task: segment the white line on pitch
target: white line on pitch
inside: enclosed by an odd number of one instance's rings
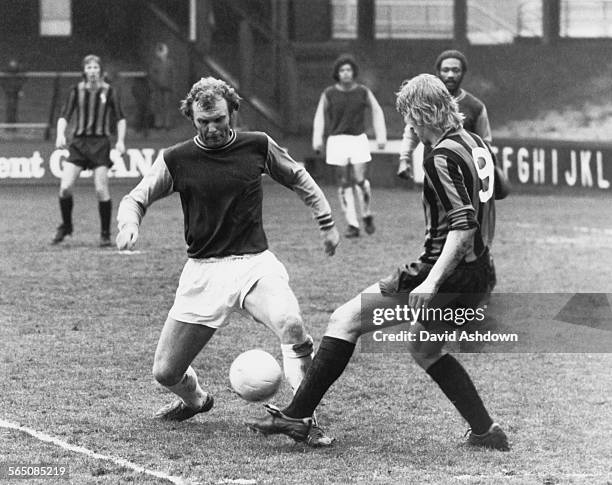
[[[472,480],[493,479],[499,480],[502,479],[510,481],[515,480],[523,480],[526,478],[537,478],[541,475],[530,473],[532,474],[502,474],[480,475],[459,475],[452,477],[455,479],[468,481]],[[579,473],[570,473],[568,474],[559,474],[550,477],[553,479],[579,479],[588,478],[592,479],[605,478],[605,476],[601,475],[586,473],[583,474]],[[545,478],[545,474],[541,478]]]
[[[81,446],[72,445],[62,440],[49,435],[21,425],[0,419],[0,427],[19,431],[28,434],[41,441],[51,443],[63,449],[82,454],[94,459],[99,460],[109,461],[117,465],[125,467],[137,472],[163,479],[178,485],[190,485],[194,483],[187,480],[181,477],[171,475],[158,471],[149,469],[122,458],[109,455],[100,454]]]
[[[530,229],[556,229],[571,230],[575,232],[598,234],[602,234],[612,236],[612,228],[604,228],[581,226],[562,226],[564,227],[541,224],[517,222],[513,224],[519,227]]]

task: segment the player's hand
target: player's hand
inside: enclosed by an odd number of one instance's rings
[[[413,180],[412,165],[408,160],[404,159],[400,159],[397,172],[397,176],[403,179],[408,180]]]
[[[502,200],[506,198],[510,194],[511,190],[510,182],[508,180],[505,176],[501,168],[495,166],[494,181],[494,194],[495,200]]]
[[[56,138],[56,142],[55,145],[57,149],[64,149],[66,146],[66,139],[65,135],[58,134]]]
[[[340,236],[337,228],[334,226],[328,230],[323,231],[323,235],[324,241],[323,241],[325,253],[329,256],[333,256],[340,241]]]
[[[125,152],[125,143],[122,141],[117,141],[115,147],[115,148],[120,154],[124,154]]]
[[[139,232],[139,227],[135,224],[127,224],[122,227],[116,238],[116,245],[119,250],[132,250],[138,238]]]
[[[438,290],[437,286],[427,280],[424,281],[410,292],[409,297],[409,306],[414,309],[421,308],[427,308],[429,304],[436,294]]]

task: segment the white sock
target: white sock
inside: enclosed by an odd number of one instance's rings
[[[343,211],[348,224],[355,227],[359,227],[359,223],[357,219],[354,196],[352,187],[340,187],[338,191],[341,205]]]
[[[289,344],[281,344],[281,348],[283,356],[283,365],[285,376],[290,384],[294,395],[297,391],[301,382],[305,376],[313,360],[314,352],[313,340],[311,336],[307,336],[307,341],[303,344],[298,344],[297,348],[303,347],[303,352],[295,351],[295,345]],[[314,412],[312,418],[315,425],[318,426],[316,412]],[[304,354],[309,351],[310,353],[301,356],[298,354]]]
[[[366,179],[361,186],[357,183],[354,187],[357,200],[360,208],[361,216],[366,217],[371,215],[371,188],[369,180]]]
[[[307,335],[307,339],[304,343],[298,344],[281,344],[281,350],[283,358],[283,367],[285,376],[291,387],[294,394],[297,390],[307,371],[311,364],[314,352],[313,339]]]
[[[198,382],[197,376],[194,370],[190,365],[181,380],[176,384],[172,386],[164,386],[169,390],[180,397],[187,406],[193,409],[198,409],[203,405],[207,397],[207,393],[203,391]]]

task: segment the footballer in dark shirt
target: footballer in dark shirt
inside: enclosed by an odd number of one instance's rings
[[[297,300],[289,285],[289,278],[283,265],[269,250],[262,222],[262,175],[266,174],[279,183],[294,191],[310,210],[322,236],[325,253],[333,255],[339,239],[329,204],[321,190],[304,168],[298,164],[270,136],[260,132],[237,132],[232,129],[232,119],[240,104],[238,93],[223,81],[208,76],[194,84],[181,106],[181,112],[193,122],[196,132],[194,137],[162,151],[146,176],[121,202],[117,216],[119,231],[116,244],[119,250],[132,249],[138,237],[139,227],[147,208],[155,201],[175,192],[179,194],[184,216],[184,230],[188,259],[181,275],[174,302],[163,328],[154,359],[153,374],[157,381],[179,397],[156,413],[159,419],[180,421],[209,410],[213,404],[213,397],[201,388],[191,363],[219,327],[227,326],[233,311],[249,315],[272,330],[280,338],[285,377],[296,390],[312,360],[313,341],[304,328]],[[328,440],[316,427],[311,439],[315,442]],[[244,349],[238,342],[236,351]]]

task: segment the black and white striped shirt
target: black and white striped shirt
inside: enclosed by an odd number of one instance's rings
[[[420,259],[433,264],[440,255],[450,230],[468,230],[476,228],[470,249],[465,257],[465,261],[472,261],[479,257],[488,248],[493,237],[495,221],[494,200],[494,167],[493,158],[488,146],[479,136],[462,129],[446,133],[433,148],[424,161],[425,179],[423,189],[423,204],[425,212],[426,230],[425,250]]]
[[[111,85],[105,82],[100,82],[95,89],[89,89],[86,82],[82,81],[72,87],[67,100],[62,109],[60,117],[70,121],[72,114],[76,112],[74,137],[91,136],[110,136],[111,132],[110,128],[111,112],[117,121],[125,118],[116,92]]]

